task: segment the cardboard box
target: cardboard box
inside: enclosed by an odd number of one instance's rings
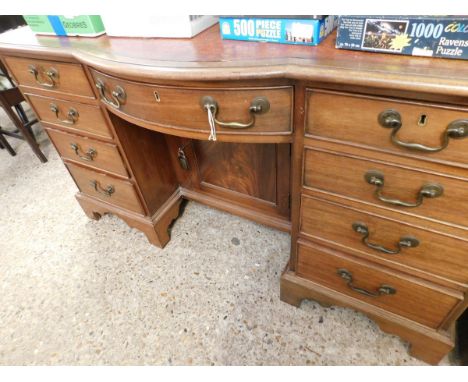
[[[468,59],[468,18],[459,16],[340,16],[337,32],[336,47],[340,49],[345,49],[408,55],[416,56],[439,57],[457,59]]]
[[[112,14],[102,16],[107,35],[111,36],[128,37],[152,37],[175,38],[190,38],[217,23],[218,18],[214,16],[204,15],[176,16],[178,15],[166,16],[146,14],[142,14],[137,18],[131,18],[125,15]]]
[[[337,16],[332,16],[301,18],[292,18],[244,17],[226,17],[220,16],[220,28],[222,39],[228,39],[250,41],[271,42],[287,44],[306,45],[313,46],[319,44],[325,37],[331,33],[336,26],[337,22]]]
[[[49,15],[23,15],[26,22],[36,34],[54,35],[61,36],[85,36],[94,37],[105,33],[104,26],[100,16],[94,15],[67,16]]]

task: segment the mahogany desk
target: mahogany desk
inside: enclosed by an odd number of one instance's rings
[[[281,300],[297,306],[305,299],[351,307],[367,314],[385,331],[397,334],[411,343],[411,354],[434,365],[453,347],[452,329],[457,318],[467,308],[468,268],[468,61],[408,57],[335,50],[333,34],[318,48],[220,40],[217,25],[194,38],[179,40],[159,39],[35,37],[26,27],[0,35],[0,57],[36,112],[80,191],[76,196],[85,213],[94,220],[109,212],[145,233],[151,243],[162,247],[169,241],[169,226],[178,215],[182,198],[194,200],[291,233],[291,256],[281,280]]]

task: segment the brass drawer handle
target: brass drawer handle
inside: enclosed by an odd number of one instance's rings
[[[95,191],[108,197],[111,197],[112,195],[115,191],[115,189],[113,185],[109,185],[105,188],[102,188],[100,184],[97,180],[93,180],[89,182],[91,183],[90,184],[94,189]]]
[[[250,120],[246,123],[238,122],[227,122],[219,121],[216,117],[219,107],[216,101],[213,97],[209,96],[204,96],[201,100],[201,105],[203,109],[212,113],[214,121],[217,125],[225,127],[239,129],[243,129],[251,127],[255,125],[255,119],[256,115],[265,113],[269,111],[270,107],[270,103],[266,97],[255,97],[252,101],[249,107]]]
[[[52,103],[50,105],[50,109],[55,115],[57,120],[62,123],[72,125],[76,123],[79,117],[79,115],[78,111],[74,108],[70,107],[66,119],[60,119],[59,115],[60,111],[59,107],[56,104]]]
[[[396,254],[400,253],[403,248],[413,248],[419,246],[419,240],[414,237],[410,236],[402,236],[397,244],[397,249],[393,250],[378,244],[372,243],[369,240],[370,233],[368,228],[366,224],[361,222],[354,222],[352,225],[353,230],[358,233],[362,235],[362,242],[368,247],[386,254]]]
[[[393,295],[397,292],[395,288],[386,284],[382,284],[375,292],[364,289],[353,285],[353,280],[352,273],[345,269],[341,268],[337,270],[337,274],[347,282],[347,286],[354,291],[369,297],[378,297],[384,295]]]
[[[401,115],[395,110],[389,109],[380,113],[378,117],[378,121],[381,126],[385,128],[392,128],[391,139],[394,144],[398,146],[414,150],[429,152],[438,152],[444,149],[448,146],[450,138],[457,139],[462,139],[468,136],[468,119],[461,119],[451,122],[447,127],[441,137],[441,145],[438,147],[430,147],[417,143],[400,141],[397,136],[397,133],[402,126],[402,122]]]
[[[184,170],[189,170],[190,168],[189,163],[184,150],[184,147],[179,147],[178,150],[178,159],[180,167]]]
[[[388,204],[400,206],[405,207],[415,207],[420,206],[425,198],[435,198],[441,196],[443,193],[443,188],[441,185],[434,183],[429,183],[424,185],[420,188],[416,202],[405,202],[400,200],[387,197],[382,194],[384,183],[384,174],[378,171],[374,170],[370,170],[365,173],[364,177],[368,184],[377,186],[374,195],[380,200]]]
[[[121,108],[121,105],[125,103],[126,99],[126,95],[125,91],[122,87],[117,85],[111,93],[112,99],[108,99],[106,95],[106,90],[104,82],[102,80],[98,79],[95,84],[95,85],[99,91],[101,99],[103,102],[117,109]]]
[[[87,152],[82,155],[82,154],[79,153],[82,152],[82,151],[79,145],[75,143],[71,143],[70,146],[77,156],[86,161],[93,161],[97,154],[97,152],[95,149],[91,148],[89,148]]]
[[[58,80],[59,74],[57,69],[51,67],[50,69],[46,71],[42,71],[41,76],[43,78],[47,78],[46,82],[41,82],[39,78],[39,71],[36,67],[35,65],[29,65],[28,69],[29,73],[33,75],[37,84],[38,84],[45,87],[52,88],[56,87],[56,81]]]

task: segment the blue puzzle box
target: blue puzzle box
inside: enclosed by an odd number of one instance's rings
[[[331,33],[337,24],[337,16],[326,16],[297,18],[281,17],[276,18],[260,17],[220,17],[220,29],[222,38],[227,39],[247,41],[272,42],[277,43],[314,46],[319,44],[323,39]]]

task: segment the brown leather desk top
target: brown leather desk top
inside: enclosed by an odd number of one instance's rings
[[[238,41],[222,40],[219,33],[220,26],[216,25],[191,39],[175,39],[152,38],[120,38],[104,36],[93,38],[42,36],[33,34],[27,26],[0,35],[0,47],[3,51],[17,55],[57,57],[61,59],[75,59],[98,69],[130,78],[138,76],[163,80],[204,80],[280,78],[294,78],[314,81],[329,82],[359,86],[372,86],[440,94],[468,96],[468,61],[369,53],[335,49],[335,32],[319,46],[313,47]]]

